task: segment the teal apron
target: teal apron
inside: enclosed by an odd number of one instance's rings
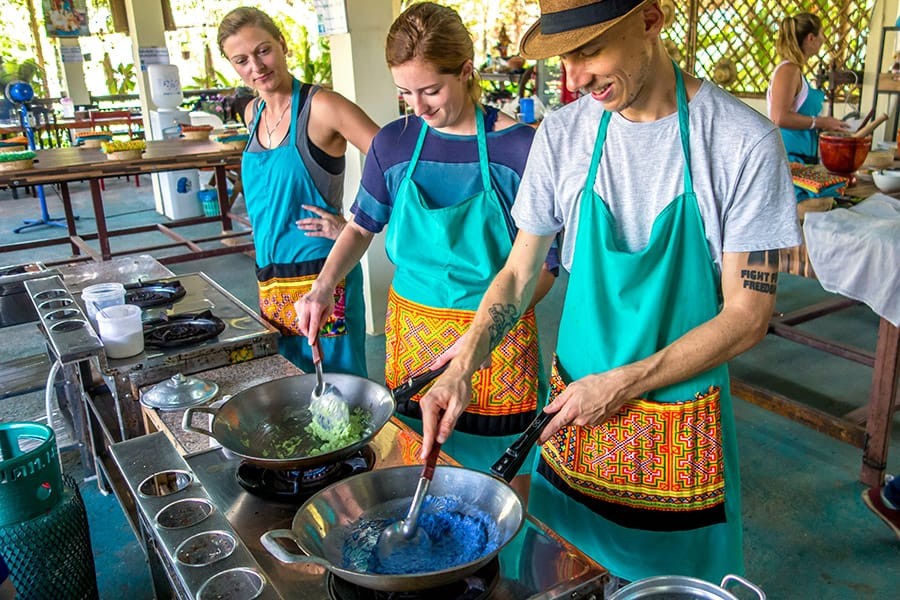
[[[387,255],[396,267],[390,294],[386,327],[386,381],[391,388],[422,372],[466,330],[486,289],[505,262],[512,246],[505,210],[491,183],[483,113],[476,109],[476,124],[482,191],[454,205],[433,209],[412,178],[429,128],[424,122],[404,177],[399,186],[385,240]],[[457,429],[442,449],[463,465],[486,472],[535,415],[538,398],[545,398],[546,379],[541,366],[534,312],[529,310],[495,351],[491,368],[479,371],[473,379],[473,401],[458,422]],[[398,406],[398,415],[421,434],[421,413],[417,398]]]
[[[818,132],[814,129],[789,129],[781,128],[780,130],[784,145],[790,161],[808,164],[818,164]],[[823,91],[815,89],[808,85],[808,81],[803,80],[808,90],[807,96],[797,111],[800,114],[811,117],[819,115],[824,104],[825,95]]]
[[[650,393],[646,398],[629,401],[618,413],[598,427],[565,427],[544,444],[533,480],[528,510],[618,576],[629,581],[657,575],[690,575],[717,582],[726,573],[742,573],[741,529],[737,454],[727,366],[722,365],[690,379]],[[551,377],[551,399],[560,393],[569,382],[646,358],[717,314],[719,281],[709,249],[690,174],[688,103],[680,70],[676,69],[678,115],[684,162],[684,192],[669,203],[655,220],[647,246],[636,253],[623,250],[617,244],[613,214],[593,189],[611,114],[604,112],[580,204],[574,256],[560,327],[556,359]]]
[[[258,152],[243,152],[241,165],[243,187],[249,218],[252,223],[262,315],[282,333],[279,343],[279,352],[302,370],[310,372],[314,369],[310,348],[305,337],[299,335],[293,303],[308,292],[334,243],[326,238],[310,237],[296,227],[297,219],[318,216],[301,208],[301,204],[314,205],[333,213],[335,209],[327,204],[318,191],[296,146],[300,90],[299,82],[295,79],[292,86],[291,119],[286,145]],[[320,332],[325,370],[366,376],[365,355],[365,326],[361,268],[357,265],[337,288],[335,312]],[[264,106],[261,102],[250,128],[251,139],[256,133]]]

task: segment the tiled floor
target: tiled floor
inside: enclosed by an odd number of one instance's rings
[[[895,597],[900,543],[889,529],[864,507],[859,497],[863,487],[857,480],[861,451],[742,401],[736,401],[738,440],[741,453],[746,565],[746,577],[761,586],[771,598],[866,599]],[[732,362],[732,370],[747,380],[764,383],[829,412],[842,413],[866,403],[871,373],[870,369],[779,339],[770,338]],[[113,496],[101,496],[93,483],[80,486],[88,509],[101,598],[150,599],[151,595],[144,560]],[[166,220],[154,212],[149,180],[143,176],[140,189],[124,179],[109,181],[105,200],[111,228]],[[240,254],[174,265],[176,273],[203,271],[251,307],[256,301],[252,259]],[[818,320],[812,326],[818,333],[874,349],[877,318],[864,306]],[[28,198],[13,201],[8,191],[0,191],[0,245],[63,234],[61,229],[37,228],[16,236],[9,231],[23,219],[36,215],[38,201]],[[816,282],[784,275],[779,290],[779,310],[788,310],[829,296]],[[537,309],[545,355],[552,347],[565,286],[564,277]],[[0,421],[39,417],[43,412],[43,398],[37,393],[0,401]],[[43,342],[33,326],[19,326],[14,333],[18,344],[0,344],[0,362],[19,354],[40,351]],[[367,354],[371,378],[380,379],[383,372],[383,337],[373,336],[368,339]],[[73,187],[73,198],[80,217],[79,231],[92,231],[93,226],[86,187]],[[0,254],[0,265],[54,256],[52,251]],[[900,471],[900,434],[895,426],[888,470]],[[67,454],[67,470],[77,474],[79,467],[73,454]],[[49,192],[51,214],[62,214],[53,194]],[[120,240],[133,245],[152,242]]]

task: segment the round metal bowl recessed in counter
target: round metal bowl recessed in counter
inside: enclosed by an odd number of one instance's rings
[[[232,554],[236,546],[235,537],[224,531],[210,531],[194,535],[182,542],[176,549],[176,558],[179,562],[188,566],[205,566],[223,560]]]
[[[72,299],[64,298],[62,299],[57,299],[45,301],[38,305],[41,310],[49,310],[62,309],[75,303]]]
[[[243,568],[235,568],[214,575],[202,585],[197,596],[198,600],[250,600],[259,596],[265,585],[265,580],[261,574],[251,569]]]
[[[69,332],[81,329],[86,327],[86,321],[79,319],[75,320],[70,320],[62,321],[50,327],[50,330],[56,332]]]
[[[158,497],[171,495],[184,489],[191,485],[192,479],[191,474],[185,471],[172,470],[156,473],[146,478],[139,486],[139,492],[145,496],[156,496]]]
[[[160,510],[155,519],[157,525],[162,528],[167,529],[178,529],[190,527],[205,520],[213,511],[213,507],[210,502],[204,499],[186,499],[177,501]]]
[[[59,310],[55,310],[51,312],[46,315],[47,320],[54,321],[62,320],[67,319],[71,319],[80,316],[80,312],[76,309],[72,309],[60,308]],[[50,301],[52,304],[59,301]]]
[[[45,290],[35,294],[34,299],[38,301],[42,301],[65,297],[69,295],[67,291],[63,289],[56,288],[54,289]]]

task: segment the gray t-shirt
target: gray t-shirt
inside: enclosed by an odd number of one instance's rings
[[[722,252],[745,252],[797,246],[801,243],[794,192],[784,148],[777,128],[768,119],[705,80],[689,103],[691,172],[711,254],[721,271]],[[632,122],[613,112],[594,187],[614,217],[619,244],[633,252],[646,246],[655,219],[665,206],[683,192],[684,159],[680,141],[677,112],[655,122]],[[602,104],[588,95],[547,115],[538,129],[512,212],[518,228],[537,235],[549,235],[566,229],[561,259],[564,268],[571,269],[581,197],[603,109]]]

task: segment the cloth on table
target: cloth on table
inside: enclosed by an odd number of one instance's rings
[[[897,268],[900,263],[900,200],[877,193],[850,209],[835,209],[828,212],[807,214],[803,226],[809,259],[824,289],[865,303],[895,326],[900,325],[900,279]]]
[[[849,182],[848,178],[830,173],[819,165],[808,165],[792,162],[790,166],[795,192],[798,202],[808,198],[831,197],[840,196]]]

